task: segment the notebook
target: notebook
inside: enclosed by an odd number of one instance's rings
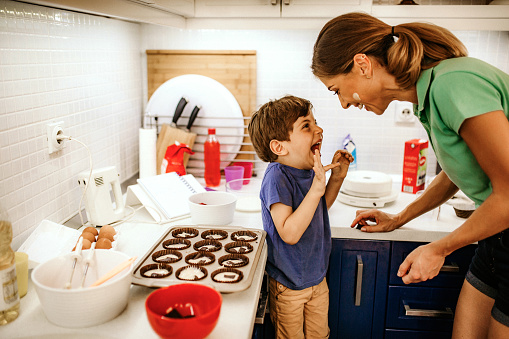
[[[157,207],[166,219],[172,219],[184,216],[190,213],[188,202],[188,197],[194,193],[205,192],[205,188],[200,184],[192,174],[188,174],[180,177],[175,171],[154,176],[141,178],[137,180],[138,184]]]

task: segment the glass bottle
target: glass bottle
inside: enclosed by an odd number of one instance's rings
[[[15,266],[15,254],[11,247],[12,237],[12,226],[6,211],[0,205],[0,291],[0,325],[4,325],[11,322],[17,318],[19,314],[20,300],[18,292],[17,281]]]
[[[204,150],[205,172],[205,180],[206,186],[211,187],[215,187],[219,186],[221,180],[220,165],[220,145],[216,137],[215,132],[216,134],[215,128],[208,128],[208,138],[204,144]]]

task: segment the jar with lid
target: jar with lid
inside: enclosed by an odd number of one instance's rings
[[[11,247],[12,237],[12,226],[6,211],[0,206],[0,290],[0,325],[5,325],[15,320],[19,314],[20,300],[18,292],[17,279],[15,265],[15,254]]]

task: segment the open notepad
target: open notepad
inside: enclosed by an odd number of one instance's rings
[[[163,174],[149,177],[141,178],[137,180],[138,184],[162,214],[163,218],[168,219],[173,219],[190,214],[188,202],[188,197],[192,194],[205,191],[204,187],[200,184],[192,174],[188,174],[180,177],[176,172],[171,172]]]

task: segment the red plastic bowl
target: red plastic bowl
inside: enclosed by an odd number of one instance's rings
[[[189,283],[185,283],[161,288],[151,293],[147,298],[145,304],[146,311],[149,322],[154,331],[162,338],[173,338],[202,339],[208,336],[212,331],[216,325],[219,317],[222,303],[222,298],[220,293],[211,287],[205,285]],[[195,316],[190,318],[171,318],[164,316],[168,308],[178,304],[185,304],[190,302],[193,306]]]

